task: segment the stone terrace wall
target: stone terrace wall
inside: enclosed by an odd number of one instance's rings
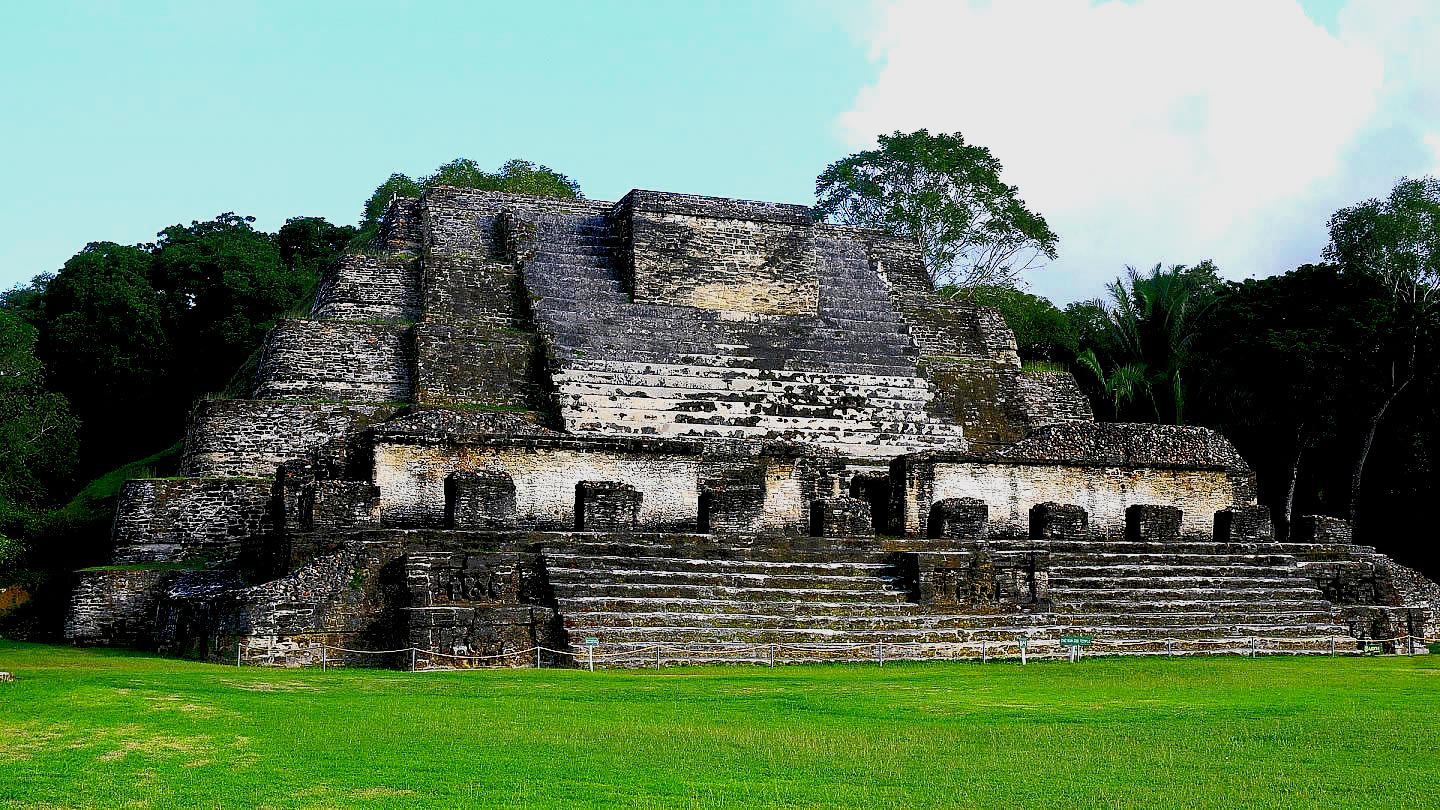
[[[621,440],[584,441],[570,438],[492,439],[488,444],[387,436],[381,434],[375,438],[374,480],[381,490],[382,524],[391,527],[441,527],[445,516],[445,478],[454,471],[501,472],[515,482],[516,527],[550,531],[569,531],[575,528],[576,485],[582,481],[606,481],[630,485],[642,493],[637,528],[649,531],[694,531],[697,524],[701,491],[725,486],[727,478],[745,478],[747,483],[763,491],[763,514],[755,515],[750,530],[804,534],[810,500],[838,493],[838,466],[827,460],[757,456],[739,460],[704,455],[698,442]]]
[[[535,335],[481,326],[420,323],[414,329],[416,348],[416,402],[429,405],[477,404],[532,409],[538,404],[541,389],[534,381],[539,361]]]
[[[496,220],[501,211],[508,209],[523,214],[562,214],[601,215],[609,210],[613,203],[600,201],[534,197],[443,186],[430,189],[419,203],[424,222],[427,254],[461,254],[494,262],[508,262],[503,237]]]
[[[401,324],[378,324],[325,321],[286,320],[279,323],[268,335],[260,360],[254,397],[258,399],[319,401],[405,402],[411,399],[411,327]]]
[[[392,416],[397,410],[394,406],[327,403],[320,404],[247,400],[205,400],[197,403],[190,416],[180,472],[182,476],[272,477],[280,463],[289,459],[304,458],[323,445],[355,435],[364,427]]]
[[[1067,372],[1033,372],[1025,371],[1018,376],[1018,389],[1031,428],[1066,422],[1093,422],[1094,417],[1090,402],[1077,383],[1073,375]]]
[[[1076,423],[1040,428],[1029,439],[1007,448],[983,453],[925,453],[899,457],[891,464],[892,512],[898,528],[906,534],[926,535],[931,504],[947,498],[977,498],[988,504],[991,524],[998,532],[1022,533],[1027,530],[1029,507],[1046,502],[1081,505],[1089,514],[1092,533],[1111,536],[1124,531],[1126,507],[1135,504],[1166,504],[1183,509],[1182,531],[1189,536],[1208,536],[1212,531],[1214,513],[1232,505],[1252,505],[1255,501],[1254,476],[1226,439],[1204,428],[1103,423]]]
[[[317,290],[311,313],[314,318],[360,321],[383,321],[412,322],[418,318],[420,307],[420,259],[406,255],[375,256],[362,254],[347,254],[326,271]]]
[[[267,532],[272,483],[266,480],[201,478],[172,480],[141,479],[125,482],[120,492],[112,532],[115,548],[114,562],[123,565],[150,562],[173,562],[206,557],[213,562],[233,559],[238,555],[242,541]]]
[[[818,315],[819,286],[814,230],[807,207],[635,190],[618,203],[613,217],[628,220],[624,228],[630,239],[622,258],[622,270],[638,303],[692,306],[708,309],[792,315]]]

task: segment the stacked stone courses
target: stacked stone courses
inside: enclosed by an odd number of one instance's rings
[[[1343,520],[1302,515],[1288,543],[1277,542],[1248,466],[1223,437],[1203,428],[1099,423],[1069,373],[1023,369],[1010,331],[995,310],[934,295],[916,244],[876,231],[813,222],[807,207],[636,190],[614,203],[441,188],[390,203],[374,246],[345,256],[324,274],[308,317],[281,321],[264,342],[250,399],[198,401],[188,422],[180,478],[126,483],[113,526],[116,566],[80,571],[66,633],[78,643],[132,645],[203,657],[290,663],[376,666],[573,665],[584,638],[599,638],[609,665],[638,666],[705,660],[716,648],[792,661],[967,656],[1026,637],[1035,651],[1054,649],[1061,634],[1088,633],[1111,644],[1095,650],[1136,654],[1357,652],[1367,640],[1433,634],[1440,587],[1352,539]]]

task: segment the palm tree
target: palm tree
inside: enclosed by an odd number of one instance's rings
[[[1095,336],[1101,345],[1087,347],[1078,357],[1079,364],[1094,374],[1110,400],[1117,419],[1125,409],[1147,404],[1155,422],[1184,423],[1185,390],[1184,375],[1201,318],[1212,305],[1219,277],[1212,263],[1204,262],[1192,268],[1177,264],[1165,269],[1159,262],[1145,275],[1128,265],[1125,276],[1106,286],[1113,303],[1095,302],[1106,313],[1103,335]]]

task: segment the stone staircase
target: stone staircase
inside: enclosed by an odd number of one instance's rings
[[[1063,632],[1091,634],[1115,642],[1125,642],[1125,654],[1174,651],[1187,653],[1265,651],[1329,653],[1334,638],[1341,650],[1355,647],[1348,628],[1338,623],[1334,608],[1281,545],[1269,542],[1247,543],[1056,540],[1050,542],[1049,596]]]
[[[537,247],[523,269],[539,328],[553,351],[560,410],[571,433],[738,438],[782,438],[821,443],[855,458],[884,458],[918,449],[965,446],[960,426],[937,421],[924,411],[932,393],[916,366],[917,351],[900,316],[891,309],[881,285],[864,256],[845,254],[842,242],[822,256],[820,317],[747,315],[684,307],[632,303],[613,259],[619,243],[602,217],[555,216],[536,219]]]
[[[714,660],[801,661],[975,657],[1017,653],[1017,638],[1028,637],[1031,654],[1057,653],[1061,635],[1072,633],[1094,636],[1089,655],[1327,653],[1354,651],[1356,643],[1327,602],[1288,556],[1271,547],[1244,549],[1210,543],[1132,543],[1052,540],[1048,570],[1050,604],[1023,609],[1015,605],[916,604],[890,549],[870,539],[832,538],[810,548],[778,538],[719,538],[701,535],[625,540],[573,537],[543,546],[545,570],[572,650],[581,650],[585,638],[597,638],[600,665],[641,666]],[[994,544],[996,559],[1011,555],[1002,539]]]
[[[544,547],[546,572],[572,647],[580,650],[584,637],[598,638],[606,666],[639,666],[711,660],[734,660],[736,656],[766,659],[773,654],[785,662],[872,659],[882,644],[893,658],[908,644],[907,657],[940,657],[942,650],[918,646],[1013,640],[1018,635],[1044,630],[1047,617],[1018,612],[980,615],[936,612],[913,603],[892,562],[892,554],[872,541],[798,551],[783,544],[726,544],[698,535],[672,544],[599,542],[568,542]]]

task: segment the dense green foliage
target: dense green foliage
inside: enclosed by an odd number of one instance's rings
[[[35,355],[37,331],[13,312],[0,309],[0,584],[24,561],[27,546],[21,541],[30,534],[41,513],[69,483],[77,460],[78,444],[76,436],[77,424],[64,397],[45,388],[45,369]]]
[[[503,670],[421,674],[370,671],[241,669],[134,655],[0,643],[0,664],[18,679],[0,689],[0,793],[19,806],[400,806],[1027,807],[1427,806],[1433,802],[1434,743],[1423,718],[1440,709],[1440,661],[1433,656],[1335,659],[1118,659],[1029,665],[958,663],[666,669],[662,671]]]
[[[402,173],[391,174],[365,202],[359,233],[354,242],[358,248],[368,247],[378,234],[381,217],[394,197],[416,197],[432,186],[443,185],[511,193],[566,198],[578,198],[583,196],[579,185],[568,177],[545,166],[519,159],[507,160],[496,172],[486,172],[472,159],[458,158],[440,166],[432,173],[417,181]]]
[[[879,148],[855,153],[828,166],[816,179],[816,216],[850,225],[878,228],[919,241],[934,286],[949,284],[965,289],[983,285],[1006,284],[1013,286],[1022,273],[1056,257],[1058,238],[1041,215],[1028,209],[1015,188],[1000,181],[1001,163],[986,147],[966,143],[961,133],[932,135],[924,130],[878,136]]]
[[[213,220],[165,228],[153,244],[129,246],[91,242],[54,274],[39,275],[31,285],[7,292],[3,308],[31,323],[38,333],[37,354],[48,370],[48,386],[68,399],[80,423],[81,471],[91,476],[174,441],[187,409],[197,396],[222,389],[233,372],[255,351],[267,330],[287,312],[307,305],[322,266],[334,260],[355,231],[313,218],[290,219],[275,235],[254,230],[252,218],[226,213]]]
[[[89,243],[55,272],[38,274],[31,283],[0,293],[0,584],[20,566],[62,569],[103,562],[115,495],[124,479],[175,471],[186,413],[197,398],[209,394],[248,396],[262,339],[280,318],[307,311],[322,271],[357,240],[358,229],[313,217],[292,217],[274,234],[254,229],[254,218],[226,212],[211,220],[165,227],[151,244]],[[580,187],[560,172],[522,160],[510,160],[494,172],[482,172],[473,161],[458,158],[417,182],[396,173],[367,200],[362,224],[372,234],[392,195],[416,195],[432,185],[448,184],[519,193],[580,197]]]

